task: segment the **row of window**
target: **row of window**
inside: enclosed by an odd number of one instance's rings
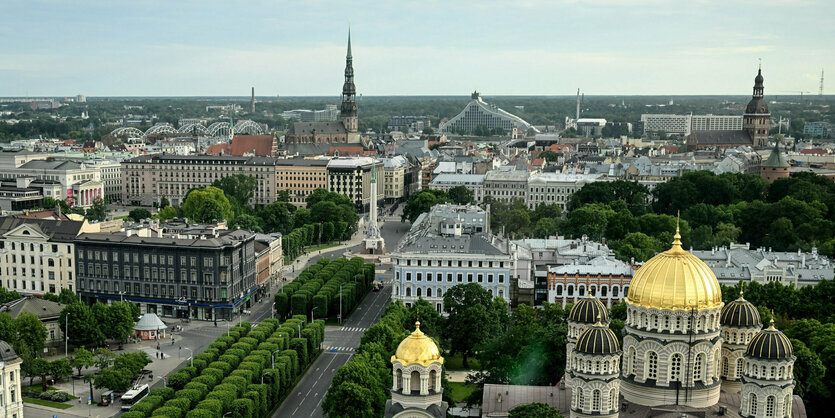
[[[174,265],[174,255],[162,255],[143,253],[142,260],[144,264],[149,264]],[[78,250],[78,258],[84,260],[86,252],[86,259],[92,261],[108,261],[108,251],[91,250]],[[198,257],[194,256],[189,257],[181,255],[179,258],[179,266],[185,266],[189,265],[193,267],[197,266],[198,262]],[[139,263],[139,252],[124,252],[121,257],[123,262],[128,262]],[[233,256],[220,256],[220,265],[225,265],[237,263],[237,253]],[[202,257],[202,263],[203,267],[213,267],[215,257]],[[120,258],[120,252],[114,251],[111,254],[112,261],[117,262]]]
[[[754,393],[750,393],[747,400],[748,414],[750,416],[756,416],[758,412],[759,404],[757,395]],[[764,417],[775,417],[776,400],[775,396],[771,395],[766,397]],[[782,416],[786,417],[791,416],[791,394],[786,394],[783,403],[783,412]],[[743,409],[745,409],[743,405]]]
[[[579,387],[573,389],[573,394],[571,404],[571,408],[577,410],[586,410],[590,408],[590,412],[605,413],[617,409],[617,405],[618,393],[616,389],[612,388],[609,392],[609,401],[607,409],[602,409],[601,400],[601,392],[598,388],[592,391],[591,401],[591,405],[586,406],[584,391]]]
[[[425,294],[423,288],[424,287],[415,287],[414,297],[433,297],[433,290],[431,287],[425,288]],[[400,287],[395,287],[393,294],[408,297],[413,297],[412,286],[404,286],[404,292],[406,294],[400,295]],[[439,298],[443,297],[443,288],[438,287],[435,292],[435,297]],[[504,298],[504,289],[498,289],[497,294],[495,294],[499,297]],[[493,289],[488,287],[488,292],[491,297],[494,297]]]
[[[28,248],[29,252],[35,252],[37,247],[39,252],[44,252],[46,247],[53,253],[57,253],[59,250],[59,244],[39,244],[29,243],[28,247],[25,243],[20,243],[13,241],[9,242],[11,250],[16,250],[18,249],[24,251]],[[6,240],[0,240],[0,249],[6,248]],[[72,246],[67,243],[66,248],[67,253],[70,253]],[[29,231],[24,229],[23,234],[25,235],[29,235]]]
[[[501,268],[505,267],[505,261],[480,261],[444,260],[423,260],[419,259],[415,260],[407,259],[396,259],[396,265],[414,266],[439,267],[458,267]],[[508,262],[509,267],[513,267],[512,263]]]
[[[444,277],[444,273],[438,273],[426,272],[426,282],[434,282],[432,281],[443,282]],[[467,283],[473,283],[475,277],[478,283],[484,283],[485,273],[478,273],[474,277],[473,273],[467,273]],[[456,273],[456,283],[464,283],[464,278],[463,273]],[[415,281],[422,282],[424,277],[423,272],[417,272],[415,275]],[[494,274],[489,272],[486,276],[487,280],[486,283],[494,283]],[[412,282],[412,272],[405,272],[405,282]],[[453,283],[453,273],[446,273],[446,282]],[[501,273],[497,276],[500,284],[505,282],[505,274]],[[395,271],[395,281],[401,281],[401,276],[400,271]]]
[[[564,296],[563,293],[563,285],[560,284],[556,286],[556,296],[559,297],[565,296],[572,297],[574,296],[574,285],[572,284],[567,285],[565,289],[566,291]],[[600,297],[604,298],[608,297],[609,290],[606,285],[600,287]],[[618,298],[620,293],[619,292],[619,286],[612,286],[612,298]],[[579,296],[585,296],[585,292],[586,288],[583,284],[577,287]],[[597,296],[597,288],[591,285],[589,290],[592,296]],[[624,294],[628,293],[629,286],[624,286]]]
[[[644,374],[644,378],[648,380],[658,380],[658,354],[652,350],[645,353]],[[706,371],[707,365],[707,361],[705,353],[698,353],[695,358],[692,371],[692,378],[694,382],[701,380],[706,384],[710,383],[708,380]],[[679,353],[675,353],[670,356],[668,375],[668,382],[682,382],[682,370],[683,356]],[[627,356],[627,361],[625,373],[636,376],[636,370],[637,366],[636,357],[636,352],[634,346],[629,348]],[[718,375],[718,362],[716,366],[715,374]],[[716,355],[718,360],[719,353],[717,349]]]
[[[175,286],[171,285],[155,285],[136,283],[125,283],[120,291],[119,282],[112,282],[113,292],[125,295],[171,298],[178,297],[187,297],[193,299],[197,299],[199,294],[199,288],[195,286],[181,286],[179,294],[175,294]],[[91,280],[87,281],[83,279],[79,281],[79,290],[94,291],[101,291],[110,293],[110,282],[99,280]],[[203,300],[209,301],[214,300],[216,295],[215,288],[209,287],[204,287],[202,293]],[[220,300],[227,300],[227,288],[220,288]]]

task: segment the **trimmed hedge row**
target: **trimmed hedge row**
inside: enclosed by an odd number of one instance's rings
[[[291,390],[299,373],[307,366],[314,356],[315,351],[324,339],[324,322],[305,323],[305,316],[296,316],[282,323],[274,319],[266,319],[253,328],[247,321],[229,330],[229,334],[220,337],[201,353],[194,357],[192,366],[183,367],[168,377],[168,387],[153,389],[148,396],[122,415],[129,418],[220,418],[226,413],[245,418],[265,417],[285,394]]]
[[[277,312],[283,316],[291,314],[298,315],[310,315],[312,308],[316,317],[337,317],[340,309],[340,284],[342,289],[342,312],[350,312],[372,288],[374,277],[374,264],[363,264],[363,258],[355,257],[349,260],[341,258],[331,261],[327,259],[321,259],[315,264],[308,267],[291,283],[283,287],[281,292],[275,294],[275,304]]]

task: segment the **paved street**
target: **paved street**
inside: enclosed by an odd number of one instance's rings
[[[321,406],[324,396],[337,369],[348,361],[359,344],[363,333],[378,320],[391,297],[391,287],[392,274],[390,265],[377,266],[376,278],[383,277],[385,286],[380,292],[371,292],[342,326],[327,326],[323,345],[324,351],[277,411],[274,417],[323,417]],[[395,248],[396,244],[409,228],[409,224],[395,221],[389,221],[382,225],[381,233],[386,241],[387,251]]]

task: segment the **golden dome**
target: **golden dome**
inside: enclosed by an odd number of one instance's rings
[[[394,355],[391,359],[392,364],[396,361],[405,366],[416,363],[426,366],[434,362],[438,362],[443,365],[444,360],[441,356],[438,348],[434,341],[420,330],[420,321],[415,322],[416,330],[412,333],[400,343]]]
[[[645,263],[635,274],[630,284],[627,300],[633,304],[649,308],[676,310],[704,309],[717,308],[722,305],[721,289],[717,279],[711,270],[703,261],[681,248],[681,237],[677,226],[672,248],[655,256]]]

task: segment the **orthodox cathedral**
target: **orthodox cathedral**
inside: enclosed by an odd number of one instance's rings
[[[741,296],[736,300],[724,305],[718,280],[706,264],[682,248],[678,229],[671,248],[657,255],[645,263],[635,274],[627,294],[627,317],[623,332],[623,348],[608,326],[609,318],[604,304],[590,295],[574,305],[568,316],[566,384],[571,391],[570,417],[663,416],[682,416],[789,417],[793,415],[794,383],[792,371],[795,359],[789,339],[771,323],[764,330],[757,308]]]
[[[571,392],[562,413],[573,418],[603,418],[660,416],[681,417],[789,417],[806,416],[801,398],[793,396],[793,369],[795,358],[790,340],[771,323],[764,328],[757,309],[740,294],[739,298],[727,304],[723,303],[719,281],[705,263],[682,248],[678,226],[671,248],[653,257],[636,272],[627,293],[627,317],[623,331],[623,348],[609,326],[610,316],[604,304],[590,294],[577,302],[568,314],[565,389]],[[435,342],[421,332],[418,321],[415,331],[401,342],[392,358],[393,385],[385,417],[445,417],[447,406],[442,400],[441,374],[444,361]]]

